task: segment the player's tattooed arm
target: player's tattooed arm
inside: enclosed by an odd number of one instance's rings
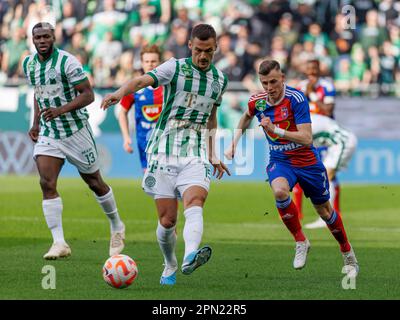
[[[101,104],[101,109],[105,110],[109,107],[119,102],[122,98],[130,93],[134,93],[143,88],[154,85],[155,81],[150,75],[146,74],[135,78],[131,80],[126,83],[116,91],[105,96]]]
[[[46,122],[54,119],[63,114],[76,110],[80,109],[87,106],[94,101],[94,93],[89,81],[90,80],[86,80],[74,86],[74,89],[79,92],[79,93],[73,100],[66,104],[61,107],[55,108],[48,108],[41,110],[40,114]]]

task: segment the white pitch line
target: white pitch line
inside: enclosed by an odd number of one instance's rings
[[[260,229],[277,229],[285,227],[281,224],[253,223],[220,223],[212,222],[209,227],[213,228],[216,224],[219,227],[245,228]],[[400,228],[374,227],[351,227],[351,231],[374,232],[379,232],[400,233]],[[38,222],[45,222],[44,217],[15,216],[0,216],[0,221],[15,221]],[[96,218],[75,218],[63,217],[63,222],[82,223],[89,223],[104,224],[107,220],[105,216],[104,219]],[[124,222],[131,224],[150,225],[155,225],[156,221],[143,220],[133,219],[124,219]]]

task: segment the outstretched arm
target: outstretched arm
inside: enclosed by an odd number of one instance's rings
[[[131,80],[126,83],[116,91],[112,93],[105,96],[101,104],[101,109],[105,110],[109,107],[119,102],[122,98],[130,93],[133,93],[141,89],[146,87],[151,86],[156,82],[150,75],[146,74],[139,77],[135,78]]]
[[[243,114],[235,131],[235,134],[233,140],[231,144],[225,151],[225,157],[229,160],[233,158],[236,150],[236,147],[241,137],[248,128],[253,120],[254,116],[250,115],[247,109]]]
[[[210,163],[213,165],[214,169],[213,175],[215,175],[218,170],[217,178],[220,180],[225,172],[230,176],[231,174],[229,170],[224,163],[219,160],[215,152],[215,137],[217,126],[217,121],[216,112],[217,108],[218,107],[214,106],[207,124],[208,136],[208,141],[207,145],[209,158]]]
[[[118,117],[119,124],[123,138],[123,147],[125,151],[129,153],[133,153],[132,143],[129,132],[129,130],[128,111],[122,107],[121,108]]]

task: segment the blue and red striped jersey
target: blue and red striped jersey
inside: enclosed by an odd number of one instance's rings
[[[314,100],[320,101],[326,104],[330,104],[335,102],[336,93],[333,82],[328,79],[324,78],[319,78],[314,88]],[[310,112],[313,113],[325,115],[319,108],[316,102],[308,97],[309,102]],[[304,93],[307,91],[307,87],[310,80],[304,80],[299,83],[298,89]]]
[[[281,100],[274,105],[269,104],[267,100],[267,93],[262,93],[251,96],[248,102],[248,111],[251,116],[256,116],[259,122],[261,122],[262,116],[269,117],[276,126],[289,131],[297,131],[297,124],[311,123],[309,107],[308,102],[303,93],[291,87],[285,85],[284,90],[284,94]],[[319,161],[319,157],[314,146],[307,146],[296,143],[280,137],[272,133],[265,133],[267,139],[269,143],[270,157],[270,161],[277,161],[297,167],[303,167],[313,165]]]
[[[123,97],[121,101],[121,105],[125,110],[129,111],[134,103],[135,106],[135,112],[136,132],[137,136],[141,137],[145,137],[150,130],[154,128],[162,110],[163,96],[163,87],[161,86],[157,88],[148,87],[140,90],[135,93]]]

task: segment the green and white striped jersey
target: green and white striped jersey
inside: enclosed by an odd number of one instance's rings
[[[315,147],[330,147],[334,145],[338,145],[344,149],[350,137],[354,135],[353,133],[347,130],[342,127],[333,119],[329,117],[317,114],[311,113],[312,130],[313,138],[313,143]]]
[[[207,123],[214,106],[218,106],[221,104],[222,96],[227,86],[227,77],[212,64],[208,70],[202,71],[194,65],[191,58],[178,59],[172,58],[148,73],[155,81],[153,87],[164,86],[163,109],[156,126],[152,133],[146,148],[146,152],[152,154],[158,154],[160,153],[182,157],[199,157],[207,161],[206,146],[205,140]]]
[[[35,97],[40,109],[52,107],[61,107],[74,99],[78,94],[74,86],[88,79],[87,78],[79,61],[72,55],[65,51],[54,48],[52,55],[45,61],[41,62],[36,54],[27,56],[23,61],[23,70],[29,82],[34,88]],[[62,115],[50,121],[46,122],[41,117],[40,122],[40,130],[39,135],[46,136],[57,139],[67,138],[85,126],[89,116],[85,107]]]

